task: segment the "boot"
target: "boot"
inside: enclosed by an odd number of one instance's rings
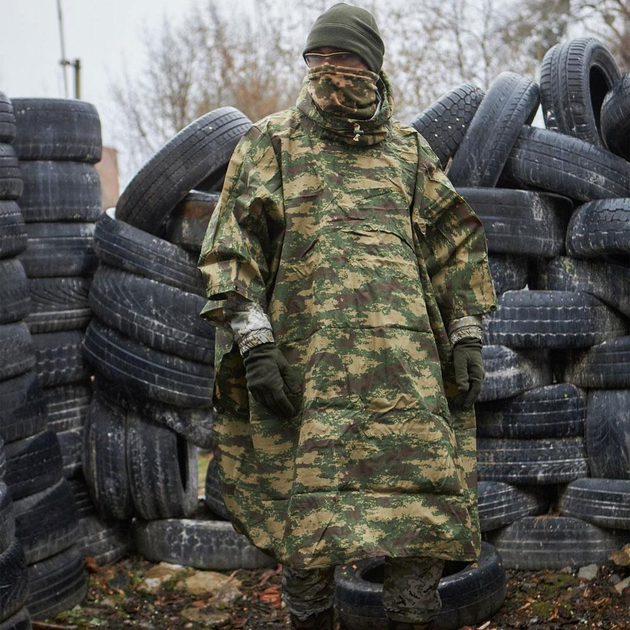
[[[311,615],[305,620],[301,621],[294,615],[290,612],[291,630],[334,630],[334,609],[330,608],[315,614]]]
[[[434,621],[424,622],[404,622],[388,619],[388,630],[435,630],[436,626]]]

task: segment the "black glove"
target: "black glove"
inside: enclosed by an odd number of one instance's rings
[[[252,348],[244,353],[243,360],[246,372],[247,387],[255,400],[279,417],[290,418],[295,415],[299,408],[301,388],[297,376],[281,352],[274,343],[263,343]]]
[[[456,343],[453,349],[453,354],[455,377],[459,393],[454,399],[453,406],[460,408],[466,408],[472,406],[480,393],[485,374],[482,357],[482,344],[481,340],[471,337],[466,337]]]

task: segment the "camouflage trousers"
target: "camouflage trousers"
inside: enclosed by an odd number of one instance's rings
[[[430,557],[417,557],[395,558],[385,557],[382,603],[387,617],[396,621],[415,623],[421,623],[433,620],[441,610],[442,604],[437,588],[444,568],[444,560]],[[308,570],[293,569],[283,564],[282,579],[282,598],[290,612],[301,620],[305,620],[308,616],[332,607],[334,603],[334,567]]]

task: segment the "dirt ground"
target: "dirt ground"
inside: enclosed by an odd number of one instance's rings
[[[207,605],[207,600],[190,595],[174,581],[166,582],[156,595],[143,594],[138,588],[144,573],[155,565],[135,555],[104,568],[91,567],[89,594],[83,605],[46,621],[66,630],[81,630],[90,628],[160,630],[195,630],[206,627],[251,630],[269,630],[288,628],[288,614],[280,597],[280,570],[268,569],[219,572],[241,580],[242,597],[230,606],[213,608]],[[615,573],[622,579],[628,575],[628,569],[610,564],[603,568],[593,581],[577,578],[577,570],[566,573],[562,571],[507,571],[508,578],[507,597],[502,607],[488,622],[465,630],[494,630],[532,628],[550,630],[577,628],[630,629],[630,587],[620,594],[614,589]],[[217,625],[202,625],[185,618],[182,612],[196,608],[202,616],[215,617]]]

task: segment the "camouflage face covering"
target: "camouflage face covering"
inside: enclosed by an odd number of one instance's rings
[[[376,112],[378,104],[378,91],[377,82],[380,76],[368,70],[345,68],[341,69],[337,66],[327,63],[309,70],[308,77],[309,84],[308,88],[313,100],[322,111],[327,114],[353,119],[368,119],[373,117]]]

